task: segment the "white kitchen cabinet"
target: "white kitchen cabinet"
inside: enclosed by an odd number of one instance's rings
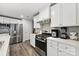
[[[75,47],[62,43],[60,43],[59,45],[59,49],[60,47],[62,51],[63,49],[64,51],[73,55],[75,55],[76,49]]]
[[[79,3],[75,4],[77,5],[77,11],[76,9],[77,13],[76,11],[77,15],[77,21],[76,22],[79,27]]]
[[[3,23],[3,17],[0,17],[0,23]]]
[[[13,19],[14,24],[18,24],[18,19]]]
[[[34,23],[34,28],[40,28],[40,23],[38,23],[39,19],[39,15],[36,16],[35,15],[33,19]]]
[[[47,56],[53,56],[51,55],[56,56],[57,56],[57,42],[53,42],[52,40],[47,40]]]
[[[54,27],[62,25],[62,20],[61,15],[62,17],[62,13],[61,10],[62,12],[61,4],[57,4],[51,7],[51,27]]]
[[[72,26],[76,25],[76,3],[64,3],[62,4],[63,12],[63,26]]]
[[[69,54],[67,55],[71,56],[69,55],[74,56],[76,55],[75,51],[76,53],[76,48],[67,44],[62,43],[60,42],[58,47],[59,47],[58,51],[59,50],[58,54],[59,53],[58,55],[63,54]]]
[[[67,40],[62,39],[58,38],[54,38],[50,37],[48,38],[47,39],[47,56],[56,56],[54,55],[59,56],[79,56],[79,45],[78,47],[79,42],[78,41],[70,40],[71,39]],[[52,45],[52,43],[53,43],[53,44]]]
[[[60,4],[61,3],[57,4],[51,7],[51,27],[56,27],[69,26],[76,26],[77,25],[76,21],[77,23],[76,15],[77,17],[76,12],[77,12],[76,9],[76,4],[74,3],[62,3]]]
[[[30,43],[34,48],[35,46],[35,38],[36,34],[30,34]]]
[[[63,51],[64,50],[59,49],[61,50],[58,50],[58,56],[73,56],[73,55]]]
[[[52,47],[52,45],[50,45],[49,47],[48,45],[47,52],[47,56],[57,56],[57,48],[56,47]]]
[[[3,23],[5,24],[9,24],[10,22],[10,18],[3,17]]]
[[[21,23],[19,19],[19,22],[18,19],[14,19],[5,17],[0,17],[0,23],[9,24],[20,24]]]
[[[10,23],[13,24],[17,24],[18,23],[17,19],[10,19]]]

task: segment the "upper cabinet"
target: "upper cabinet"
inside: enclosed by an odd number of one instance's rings
[[[39,19],[39,15],[37,15],[33,17],[34,24],[34,28],[40,28],[40,23],[38,23]]]
[[[60,3],[62,4],[57,4],[51,7],[51,27],[56,27],[69,26],[77,26],[77,18],[76,20],[77,15],[77,11],[76,7],[77,7],[75,3],[62,3],[64,4]],[[79,12],[79,11],[78,10],[78,12]]]
[[[15,19],[4,17],[0,17],[0,23],[7,24],[21,24],[21,20]]]
[[[77,21],[76,22],[79,27],[79,3],[76,4],[77,6],[76,10],[77,8],[76,12],[77,11],[76,13],[78,14],[76,14],[77,16]]]
[[[0,23],[3,23],[3,17],[0,17]]]
[[[61,12],[62,14],[61,9],[61,4],[55,4],[55,5],[51,7],[51,27],[58,26],[62,24],[61,21],[62,23],[62,19],[61,16],[62,16]]]
[[[74,3],[64,3],[63,5],[62,3],[63,15],[63,26],[72,26],[76,25],[76,4]]]
[[[5,24],[9,24],[10,22],[10,18],[3,17],[3,23]]]
[[[10,23],[13,24],[18,24],[18,20],[16,19],[10,19]]]
[[[33,17],[34,23],[34,28],[40,28],[40,23],[45,23],[49,22],[50,16],[50,6],[48,6],[50,5],[46,6],[39,11],[39,14]]]
[[[50,17],[50,6],[46,6],[46,7],[40,10],[39,13],[39,21],[41,21],[48,20]]]

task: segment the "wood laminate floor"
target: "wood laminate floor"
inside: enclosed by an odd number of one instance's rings
[[[26,41],[26,42],[14,44],[12,45],[10,45],[10,56],[39,56],[39,55],[35,50],[30,44],[29,41]]]

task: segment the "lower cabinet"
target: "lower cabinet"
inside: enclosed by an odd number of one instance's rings
[[[47,50],[47,55],[50,56],[57,56],[57,48],[55,47],[49,46]]]
[[[76,48],[77,50],[78,48],[74,46],[69,44],[63,43],[60,41],[59,43],[59,40],[57,41],[51,39],[47,39],[47,56],[76,56],[77,54],[78,53],[79,53],[79,52],[77,52]]]
[[[58,47],[59,52],[62,51],[66,53],[64,54],[73,55],[73,56],[76,55],[75,51],[76,53],[76,48],[73,46],[67,44],[61,43],[59,43],[58,45],[59,49]]]
[[[33,34],[30,34],[30,43],[34,48],[35,46],[35,36],[37,35]]]
[[[73,55],[63,51],[64,50],[58,50],[58,56],[73,56]]]
[[[52,41],[53,40],[47,40],[47,56],[57,56],[57,43]]]

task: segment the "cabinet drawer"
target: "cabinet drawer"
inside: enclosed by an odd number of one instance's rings
[[[61,48],[66,51],[70,53],[71,54],[75,55],[75,49],[76,51],[75,47],[65,44],[60,43],[59,46],[59,48]]]
[[[52,40],[47,40],[47,44],[55,46],[57,46],[57,42]]]
[[[74,56],[71,54],[67,53],[60,49],[58,51],[58,56]]]

